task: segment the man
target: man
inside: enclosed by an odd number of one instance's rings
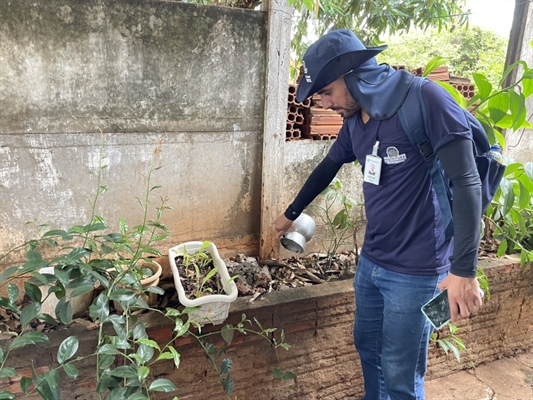
[[[422,85],[422,95],[427,111],[429,137],[443,169],[454,188],[453,214],[454,220],[454,239],[446,239],[439,206],[425,162],[403,131],[397,112],[405,98],[414,77],[406,71],[396,71],[387,65],[378,65],[374,57],[388,46],[366,48],[350,30],[331,31],[310,46],[304,57],[304,74],[297,90],[297,100],[301,101],[317,92],[321,97],[323,107],[337,111],[344,119],[343,125],[328,154],[311,174],[295,199],[275,222],[278,237],[285,233],[303,210],[331,181],[344,163],[350,163],[357,159],[364,168],[363,193],[368,224],[354,282],[356,309],[354,328],[354,342],[361,359],[367,400],[424,399],[424,379],[431,326],[422,313],[421,306],[447,287],[452,321],[467,317],[482,304],[476,270],[481,212],[481,184],[474,160],[470,130],[463,112],[452,98],[441,87],[429,81]]]

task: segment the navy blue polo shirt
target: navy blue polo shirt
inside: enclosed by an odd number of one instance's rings
[[[450,259],[453,249],[453,240],[445,241],[439,206],[425,162],[417,149],[412,145],[404,131],[397,114],[388,119],[379,121],[371,119],[364,125],[358,113],[345,120],[337,139],[332,146],[329,153],[330,158],[337,163],[348,163],[357,159],[364,168],[366,156],[372,153],[373,145],[379,140],[378,154],[382,161],[381,175],[379,185],[363,182],[366,218],[368,222],[362,250],[367,258],[386,269],[406,274],[427,275],[444,272],[450,269]],[[436,151],[446,143],[458,136],[472,137],[463,112],[452,97],[443,89],[432,82],[426,82],[421,89],[426,106],[431,143]]]

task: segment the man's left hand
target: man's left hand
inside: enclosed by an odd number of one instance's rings
[[[441,291],[448,288],[448,297],[451,315],[451,322],[453,323],[462,318],[467,318],[478,308],[482,305],[481,292],[477,278],[470,278],[449,274],[438,286]]]

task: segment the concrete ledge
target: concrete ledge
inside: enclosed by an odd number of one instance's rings
[[[359,360],[352,341],[352,328],[355,306],[351,279],[304,288],[270,293],[264,299],[249,303],[249,298],[238,298],[232,305],[227,323],[236,324],[244,313],[250,319],[256,318],[265,327],[278,327],[277,336],[283,328],[292,347],[289,351],[272,349],[268,341],[254,335],[237,335],[226,353],[233,361],[232,376],[235,382],[234,396],[245,399],[345,399],[363,397],[363,387]],[[460,336],[469,350],[469,354],[463,352],[460,364],[451,354],[447,355],[435,345],[431,344],[428,379],[434,379],[524,351],[533,347],[533,271],[524,272],[518,264],[508,260],[491,259],[480,262],[490,282],[491,296],[474,317],[457,325],[461,327]],[[218,378],[192,337],[184,337],[174,342],[183,359],[180,368],[175,370],[172,362],[157,363],[151,370],[153,378],[164,377],[173,381],[179,389],[178,393],[162,394],[157,399],[172,399],[176,394],[181,399],[221,399],[225,397]],[[36,367],[47,368],[52,367],[57,346],[63,338],[74,333],[80,338],[80,352],[87,351],[95,342],[95,333],[76,326],[51,334],[52,347],[35,346],[35,351],[26,348],[19,358],[18,370],[28,370],[33,358]],[[75,382],[66,377],[62,379],[63,391],[81,396],[68,398],[87,399],[94,398],[89,388],[93,387],[94,366],[87,359],[80,368],[80,376]],[[156,314],[146,314],[149,335],[162,344],[171,339],[173,326]],[[284,371],[293,371],[297,376],[295,381],[281,381],[273,377],[272,369],[277,367]],[[222,345],[222,339],[217,335],[212,337],[214,344]],[[221,327],[205,327],[205,331],[215,331]]]

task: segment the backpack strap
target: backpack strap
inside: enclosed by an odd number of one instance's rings
[[[433,149],[428,135],[426,110],[422,96],[422,85],[426,78],[414,77],[405,99],[398,111],[400,121],[405,132],[413,146],[419,150],[426,163],[438,201],[440,207],[443,224],[445,228],[445,240],[450,240],[453,236],[453,222],[451,206],[452,202],[452,195],[449,185],[437,160],[436,155]]]

